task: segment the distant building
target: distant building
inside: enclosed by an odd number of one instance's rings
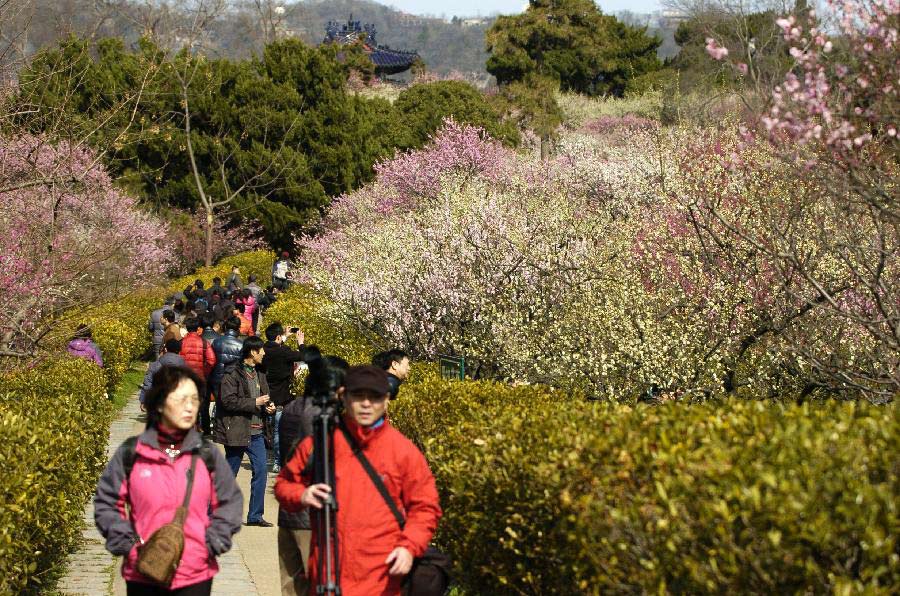
[[[467,19],[463,19],[460,24],[464,27],[468,27],[479,26],[484,25],[488,23],[488,19],[478,18],[471,18]]]
[[[395,50],[385,45],[378,45],[376,27],[372,24],[362,25],[360,21],[353,21],[352,17],[346,24],[341,24],[335,21],[330,21],[326,27],[326,36],[322,43],[335,43],[341,45],[350,45],[362,41],[364,51],[368,54],[374,65],[376,74],[380,76],[400,73],[410,69],[413,64],[420,58],[416,51]]]

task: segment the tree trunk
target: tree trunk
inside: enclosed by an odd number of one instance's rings
[[[551,150],[551,146],[550,142],[549,135],[541,135],[540,140],[540,152],[542,161],[547,161],[550,157]]]
[[[213,229],[214,217],[211,210],[207,210],[206,219],[206,240],[205,261],[205,265],[208,267],[212,266],[213,262]]]

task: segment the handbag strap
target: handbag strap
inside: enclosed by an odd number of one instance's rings
[[[405,528],[405,519],[394,501],[380,477],[368,459],[363,452],[359,444],[342,423],[339,427],[344,435],[354,454],[365,470],[393,514],[402,530]]]
[[[194,481],[195,472],[197,460],[199,457],[199,450],[195,449],[192,453],[191,460],[191,464],[186,474],[187,478],[187,482],[185,496],[182,504],[177,510],[173,522],[179,526],[183,526],[186,518],[191,498]]]

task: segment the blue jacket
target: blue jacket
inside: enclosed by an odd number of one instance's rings
[[[241,360],[241,353],[243,341],[237,337],[237,333],[232,330],[227,330],[224,335],[213,341],[212,345],[216,356],[217,362],[209,381],[213,387],[218,386],[221,382],[227,366]]]

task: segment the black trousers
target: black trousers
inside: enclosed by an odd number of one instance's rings
[[[203,582],[190,585],[174,590],[169,590],[161,586],[146,584],[135,582],[126,582],[127,586],[127,596],[166,596],[170,595],[183,596],[211,596],[212,579]]]

